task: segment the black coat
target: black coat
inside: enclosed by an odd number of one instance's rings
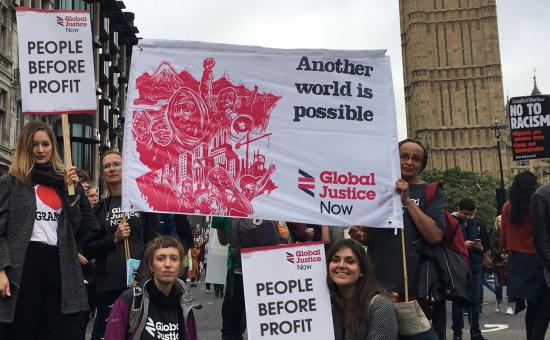
[[[120,279],[126,277],[125,266],[125,258],[121,243],[118,244],[114,242],[114,233],[107,230],[106,225],[106,216],[110,201],[110,196],[98,202],[94,209],[96,218],[99,223],[102,237],[89,248],[89,252],[96,260],[97,287],[98,291],[122,289],[126,288],[126,280]],[[157,214],[151,213],[140,213],[141,236],[129,238],[130,253],[132,258],[140,260],[144,249],[147,242],[159,235],[160,221]]]
[[[89,242],[99,237],[99,227],[93,214],[86,195],[81,185],[77,185],[75,196],[68,196],[65,191],[56,190],[62,202],[62,211],[59,219],[57,232],[61,278],[61,313],[68,314],[89,310],[82,272],[78,258],[77,243],[82,245],[85,256],[89,257]],[[5,269],[9,279],[20,287],[25,257],[32,233],[36,216],[36,198],[34,186],[23,183],[10,175],[5,175],[0,178],[0,269]],[[0,299],[0,322],[9,322],[13,321],[18,292],[14,293],[10,299]]]
[[[464,306],[468,305],[470,301],[470,294],[472,283],[472,277],[470,269],[464,262],[458,253],[457,253],[442,243],[437,245],[428,245],[426,244],[422,252],[421,270],[419,290],[419,296],[426,298],[431,296],[436,300],[442,300],[447,299]]]

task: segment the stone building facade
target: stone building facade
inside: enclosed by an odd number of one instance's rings
[[[495,0],[400,0],[400,19],[404,74],[407,127],[409,137],[419,139],[429,148],[430,156],[429,168],[446,169],[455,167],[476,172],[489,172],[499,177],[499,165],[496,138],[489,126],[496,122],[506,123]],[[501,130],[501,138],[503,167],[506,175],[511,156],[507,146],[507,130]]]

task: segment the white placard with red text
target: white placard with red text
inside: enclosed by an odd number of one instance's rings
[[[16,8],[18,37],[22,103],[22,112],[29,114],[96,113],[96,98],[91,27],[90,17],[88,11],[47,10],[20,7]]]
[[[245,298],[248,339],[272,339],[333,340],[334,336],[329,292],[326,283],[326,263],[323,243],[298,244],[244,249],[241,252]]]
[[[401,202],[395,192],[395,180],[400,177],[398,154],[396,119],[390,61],[383,50],[365,51],[289,50],[193,42],[144,40],[133,51],[125,120],[123,159],[123,209],[239,217],[250,217],[342,226],[356,224],[378,227],[400,228],[402,224]]]

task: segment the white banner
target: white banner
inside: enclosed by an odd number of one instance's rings
[[[145,41],[133,50],[125,124],[123,165],[123,210],[134,210],[258,218],[344,226],[353,224],[397,228],[402,227],[402,207],[394,189],[396,179],[400,177],[395,108],[389,57],[382,51],[283,50],[255,47],[172,41]]]
[[[241,251],[248,337],[252,339],[289,339],[333,340],[334,336],[329,293],[326,283],[326,263],[323,243],[305,243],[304,244],[282,245],[270,247],[249,248]]]
[[[85,11],[47,10],[19,7],[16,8],[18,37],[22,103],[23,112],[29,114],[96,113],[96,96],[93,57],[91,26],[89,13]]]

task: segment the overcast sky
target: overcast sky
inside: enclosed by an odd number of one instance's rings
[[[405,137],[406,133],[400,36],[398,0],[279,0],[273,1],[251,0],[164,0],[155,2],[148,0],[125,0],[126,11],[135,12],[135,24],[140,31],[139,36],[143,38],[187,40],[281,48],[364,49],[386,49],[391,59],[397,111],[399,138]],[[538,87],[543,94],[550,94],[550,0],[497,0],[497,9],[503,77],[504,97],[529,95],[533,87],[533,69],[536,69]]]

